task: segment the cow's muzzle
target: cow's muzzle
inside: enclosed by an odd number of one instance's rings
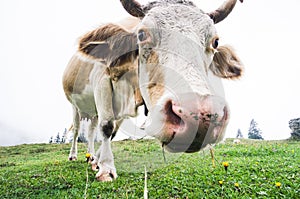
[[[165,116],[165,123],[159,137],[165,149],[171,152],[188,152],[186,153],[196,152],[203,148],[207,145],[216,143],[223,139],[226,126],[228,122],[229,116],[228,108],[224,99],[216,96],[201,96],[189,93],[185,94],[181,94],[176,100],[172,99],[167,100],[163,109]]]

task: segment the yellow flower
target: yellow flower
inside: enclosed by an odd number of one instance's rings
[[[86,155],[86,158],[90,158],[91,156],[91,154],[90,153],[86,153],[85,157]]]
[[[224,167],[228,167],[229,165],[229,163],[228,162],[224,162],[222,163]]]
[[[275,186],[279,188],[280,186],[281,188],[281,183],[280,182],[276,182],[275,185]]]
[[[226,172],[227,172],[227,167],[228,169],[229,163],[228,162],[224,162],[222,163],[224,167]]]
[[[223,182],[221,179],[220,181],[218,181],[221,186],[222,186]]]
[[[238,188],[239,186],[239,184],[238,183],[234,183],[234,186]]]

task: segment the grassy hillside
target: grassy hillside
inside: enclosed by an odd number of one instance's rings
[[[300,143],[295,141],[254,141],[244,140],[239,144],[234,144],[230,139],[215,147],[215,167],[213,167],[209,150],[191,154],[166,154],[167,163],[165,164],[159,142],[152,140],[128,141],[114,142],[113,147],[118,175],[117,180],[111,183],[103,183],[95,181],[95,173],[85,161],[86,144],[79,145],[79,160],[75,162],[67,161],[70,145],[68,144],[61,145],[49,144],[24,145],[9,147],[0,147],[0,198],[105,198],[143,198],[144,182],[144,166],[147,168],[149,198],[273,198],[300,198]],[[223,162],[229,162],[227,173],[224,168]]]

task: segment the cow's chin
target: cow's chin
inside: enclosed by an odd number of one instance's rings
[[[185,128],[183,129],[186,129],[182,131],[178,130],[175,130],[171,132],[163,132],[161,133],[169,135],[167,136],[162,136],[162,141],[161,139],[162,145],[167,151],[174,153],[183,152],[190,153],[197,152],[208,145],[209,144],[213,144],[217,143],[223,139],[225,130],[225,126],[213,126],[213,124],[212,124],[208,126],[205,124],[199,124],[198,129],[198,131],[196,125]]]
[[[222,110],[218,111],[219,114],[215,113],[198,111],[199,112],[195,112],[184,110],[185,109],[176,110],[176,104],[171,101],[166,104],[165,110],[166,110],[165,118],[165,122],[159,134],[158,138],[162,143],[162,145],[167,151],[175,153],[182,152],[191,153],[196,152],[207,146],[209,144],[214,144],[222,140],[224,136],[226,127],[228,122],[229,114],[227,106],[223,106]]]

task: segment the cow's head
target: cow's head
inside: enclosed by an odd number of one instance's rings
[[[209,144],[222,140],[229,117],[229,111],[222,93],[222,86],[220,78],[234,79],[240,77],[242,70],[241,63],[230,47],[218,45],[219,39],[214,25],[226,18],[236,4],[236,0],[228,0],[216,10],[210,13],[205,13],[188,0],[165,0],[152,2],[143,7],[134,0],[120,0],[123,6],[129,14],[142,20],[137,27],[135,32],[131,32],[117,25],[109,24],[101,27],[87,34],[80,40],[79,49],[83,53],[98,59],[108,67],[108,71],[112,72],[120,78],[133,66],[137,57],[139,58],[139,87],[145,103],[150,112],[150,122],[146,129],[147,133],[158,138],[166,149],[172,152],[195,152]]]
[[[150,121],[146,131],[160,140],[165,148],[172,152],[196,152],[208,144],[218,142],[223,138],[229,117],[229,110],[223,97],[217,90],[215,81],[210,76],[233,79],[239,77],[242,72],[240,60],[228,46],[218,46],[219,39],[214,25],[226,18],[235,5],[236,0],[228,0],[215,11],[207,14],[198,8],[191,2],[187,0],[168,0],[152,2],[144,6],[133,0],[120,0],[128,13],[142,20],[136,30],[136,34],[139,51],[139,82],[142,95],[150,112]]]

